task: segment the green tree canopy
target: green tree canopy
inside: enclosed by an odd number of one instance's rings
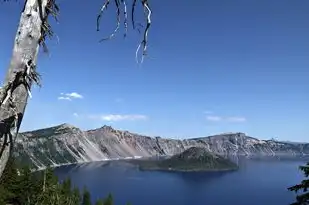
[[[288,190],[293,191],[296,193],[302,192],[301,193],[296,196],[296,202],[295,202],[290,205],[308,205],[309,203],[309,191],[308,193],[309,185],[309,162],[305,165],[298,168],[304,173],[305,179],[301,181],[302,182],[298,184],[288,188]]]
[[[81,205],[92,205],[91,200],[91,195],[86,186],[81,193],[77,187],[73,187],[70,179],[68,178],[61,183],[58,181],[58,177],[54,173],[53,169],[49,168],[43,171],[37,172],[32,172],[28,166],[18,166],[15,160],[11,158],[8,162],[7,166],[4,171],[4,175],[0,179],[0,205],[14,204],[29,205]],[[95,204],[98,205],[113,205],[113,198],[110,193],[106,198],[99,199]]]

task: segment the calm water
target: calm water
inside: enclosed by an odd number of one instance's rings
[[[131,166],[121,163],[111,163],[101,162],[57,168],[56,172],[60,179],[70,176],[73,183],[81,188],[86,185],[92,195],[93,200],[99,197],[105,196],[110,192],[113,194],[116,205],[126,204],[126,202],[130,202],[134,205],[239,205],[286,205],[293,201],[295,197],[294,193],[288,192],[286,188],[299,182],[303,178],[302,174],[298,170],[298,166],[305,162],[300,160],[279,161],[260,161],[246,160],[241,162],[241,169],[235,172],[221,173],[178,173],[156,172],[142,172]]]

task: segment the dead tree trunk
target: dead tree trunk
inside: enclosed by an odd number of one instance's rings
[[[46,18],[46,7],[49,0],[26,0],[21,16],[19,25],[15,39],[12,57],[6,76],[0,95],[0,177],[1,177],[4,169],[11,154],[13,149],[13,143],[16,139],[27,103],[30,92],[31,85],[33,81],[38,82],[38,75],[36,72],[36,65],[39,46],[42,39],[42,32],[45,16]]]

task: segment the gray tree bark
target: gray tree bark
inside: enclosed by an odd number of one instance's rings
[[[36,65],[40,42],[42,39],[42,31],[43,19],[46,15],[46,7],[49,0],[26,0],[24,8],[22,12],[19,25],[15,39],[12,57],[10,63],[0,95],[0,177],[1,177],[12,151],[14,146],[14,142],[16,139],[27,103],[30,92],[31,85],[33,81],[37,81]]]

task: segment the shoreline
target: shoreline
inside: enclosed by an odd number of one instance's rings
[[[32,169],[31,172],[37,172],[42,171],[48,168],[58,168],[63,166],[76,165],[80,165],[95,162],[102,162],[106,161],[107,162],[123,160],[132,160],[144,158],[141,156],[134,156],[132,157],[117,158],[103,159],[96,160],[90,161],[76,162],[68,163],[58,164],[49,166],[41,167],[36,169]]]
[[[56,168],[64,166],[73,165],[77,165],[95,162],[111,161],[126,160],[137,160],[145,158],[148,159],[149,157],[148,155],[147,157],[141,156],[134,156],[132,157],[114,158],[106,159],[102,159],[90,161],[75,162],[59,164],[52,165],[50,166],[40,167],[36,169],[32,169],[31,172],[43,171],[44,170],[49,167],[52,168]],[[239,157],[245,157],[248,159],[254,159],[256,160],[262,158],[268,158],[287,157],[288,159],[297,157],[296,158],[300,157],[303,158],[303,157],[307,158],[309,155],[309,154],[299,155],[295,155],[284,154],[280,155],[274,155],[276,156],[270,155],[259,155],[261,156],[255,155],[251,155],[247,156],[243,155],[236,155]],[[188,171],[184,170],[178,171],[169,170],[159,169],[140,169],[143,171],[158,171],[177,172],[195,172],[193,171]],[[208,170],[204,171],[194,171],[197,172],[211,172],[212,170],[206,171]],[[161,156],[163,157],[167,157],[170,155],[165,155],[167,156]],[[223,171],[229,171],[227,170],[222,170]],[[221,170],[220,170],[216,170],[220,172]],[[235,157],[234,155],[230,155],[230,156],[234,156]]]

